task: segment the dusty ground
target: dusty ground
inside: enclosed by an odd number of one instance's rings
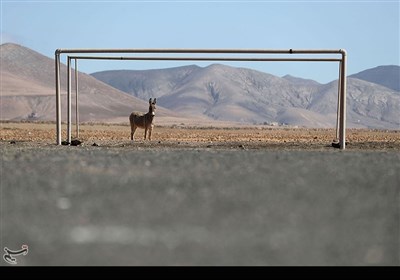
[[[23,245],[29,246],[29,254],[16,257],[19,265],[327,265],[400,265],[400,247],[400,156],[399,131],[347,130],[349,145],[344,153],[330,146],[335,134],[333,130],[256,128],[212,129],[208,128],[156,127],[152,142],[139,140],[131,144],[128,126],[82,125],[81,138],[84,144],[78,147],[55,146],[55,124],[27,124],[1,123],[0,152],[1,156],[0,183],[1,212],[0,221],[1,248],[17,250]],[[1,259],[0,266],[8,264]],[[141,129],[136,136],[143,135]]]
[[[78,139],[83,141],[83,145],[89,146],[95,143],[102,146],[137,147],[147,147],[160,148],[164,147],[181,149],[186,147],[193,148],[234,148],[257,149],[269,148],[288,149],[331,149],[331,143],[336,139],[335,129],[276,128],[272,127],[242,127],[224,128],[202,127],[158,126],[154,128],[152,141],[143,142],[144,129],[138,129],[135,135],[136,143],[131,143],[130,138],[130,128],[126,125],[87,124],[81,125]],[[0,141],[5,142],[25,142],[26,145],[49,144],[55,144],[55,124],[31,123],[4,123],[0,124]],[[400,150],[400,131],[384,130],[347,129],[347,149],[358,150]],[[66,140],[66,128],[63,124],[62,139]],[[72,127],[72,139],[75,139],[75,127]]]

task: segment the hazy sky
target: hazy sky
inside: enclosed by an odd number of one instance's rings
[[[399,64],[400,45],[399,0],[390,1],[199,1],[14,1],[1,0],[1,43],[13,42],[26,46],[52,58],[56,48],[249,48],[278,49],[336,49],[345,48],[348,52],[348,75],[380,65]],[[283,63],[259,62],[257,63],[231,63],[231,65],[253,68],[279,76],[287,74],[328,82],[337,78],[338,63]],[[106,61],[97,62],[81,61],[79,65],[80,70],[89,73],[109,69],[135,69],[158,68],[188,64],[207,65],[211,63],[190,62],[186,63]]]

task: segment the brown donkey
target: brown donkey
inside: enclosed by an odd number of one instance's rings
[[[155,114],[156,106],[156,99],[155,97],[153,102],[151,97],[149,100],[149,109],[148,113],[144,114],[139,113],[135,112],[131,113],[130,117],[129,117],[131,128],[131,140],[134,140],[134,134],[137,128],[137,127],[145,129],[144,140],[146,140],[147,131],[149,130],[149,135],[148,139],[151,140],[151,136],[154,125],[153,126],[153,121]]]

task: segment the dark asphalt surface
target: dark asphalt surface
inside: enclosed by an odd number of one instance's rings
[[[19,144],[2,143],[0,147],[1,155],[1,247],[17,250],[24,244],[29,246],[29,254],[16,257],[19,265],[400,265],[399,226],[400,153],[376,151],[312,151],[180,149],[81,147],[29,147]],[[1,265],[7,265],[3,259]]]

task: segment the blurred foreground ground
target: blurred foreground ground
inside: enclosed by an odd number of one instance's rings
[[[342,151],[329,147],[335,135],[334,130],[276,129],[194,129],[155,127],[153,142],[141,141],[130,143],[128,126],[82,126],[81,138],[83,145],[76,147],[54,145],[54,125],[10,124],[2,123],[0,147],[1,159],[1,248],[18,249],[24,244],[29,246],[29,254],[16,257],[19,265],[400,265],[400,196],[400,153],[398,132],[348,130],[348,150]],[[139,130],[136,136],[143,135],[143,130]]]

